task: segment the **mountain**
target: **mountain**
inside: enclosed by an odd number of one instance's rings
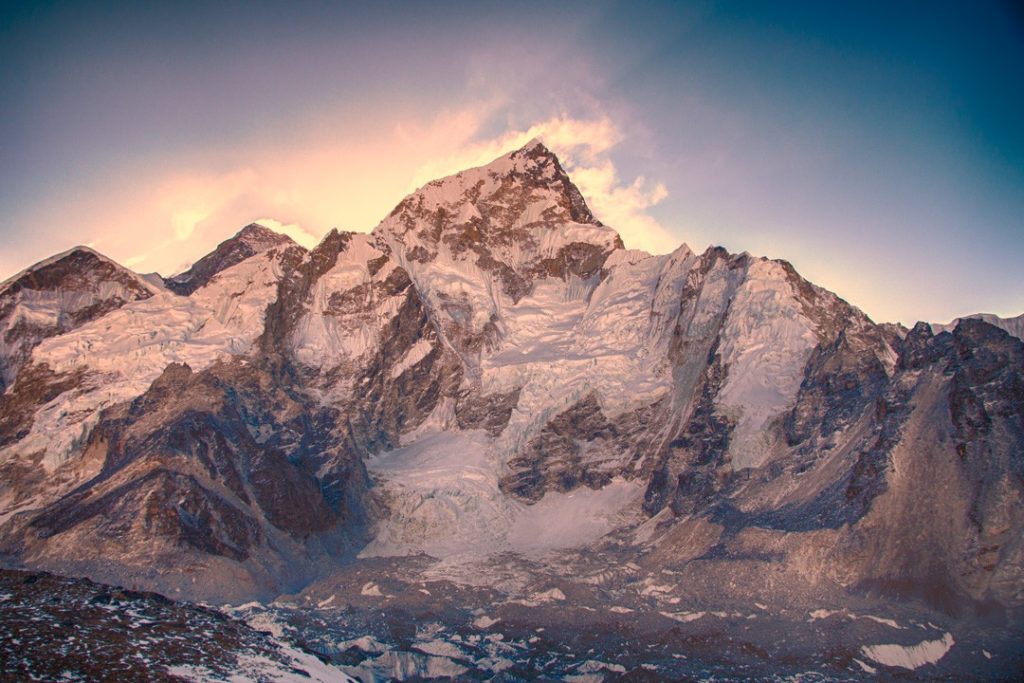
[[[50,337],[65,333],[103,316],[129,302],[151,297],[157,289],[140,277],[87,247],[80,246],[45,260],[18,274],[0,284],[0,386],[0,390],[7,390],[37,344]]]
[[[204,286],[217,274],[257,254],[275,247],[287,247],[295,244],[290,238],[256,223],[248,225],[231,238],[219,244],[215,250],[198,261],[187,270],[164,280],[165,286],[176,293],[187,296]]]
[[[615,231],[595,218],[554,153],[537,140],[484,166],[429,183],[404,199],[369,235],[331,231],[312,252],[258,225],[248,226],[160,289],[95,254],[105,276],[18,277],[20,302],[44,298],[108,303],[7,353],[11,377],[0,399],[0,549],[10,563],[207,600],[245,601],[301,591],[316,604],[338,597],[371,610],[379,598],[413,610],[415,593],[480,587],[458,599],[541,605],[577,594],[596,610],[617,599],[621,614],[652,610],[681,628],[690,621],[678,605],[709,605],[685,614],[732,614],[708,603],[813,611],[873,598],[961,617],[1019,614],[1024,595],[1024,342],[984,319],[964,318],[951,327],[879,325],[839,297],[803,279],[788,262],[683,246],[664,256],[626,249]]]
[[[977,319],[1004,330],[1019,339],[1024,339],[1024,315],[1008,318],[1002,318],[993,314],[982,313],[978,313],[953,320],[952,322],[945,324],[936,324],[934,322],[931,326],[933,333],[937,334],[941,332],[952,332],[960,322],[966,319]]]

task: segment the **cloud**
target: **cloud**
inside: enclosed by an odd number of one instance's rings
[[[129,268],[134,268],[135,266],[149,258],[149,252],[142,252],[144,253],[135,254],[123,260],[122,265],[123,265]]]
[[[195,230],[197,224],[208,218],[210,211],[205,208],[187,208],[173,212],[171,220],[174,231],[175,238],[179,241],[185,241],[192,235]]]
[[[622,183],[614,164],[607,158],[594,165],[572,169],[572,177],[583,195],[589,202],[594,213],[604,222],[617,229],[628,247],[641,249],[654,253],[665,253],[679,246],[679,240],[646,211],[666,198],[669,193],[663,184],[657,183],[650,187],[642,175],[627,184]]]

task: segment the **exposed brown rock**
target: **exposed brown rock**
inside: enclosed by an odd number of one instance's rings
[[[511,415],[518,402],[521,389],[517,388],[509,392],[481,395],[475,392],[466,391],[459,396],[455,409],[457,423],[460,429],[485,429],[491,436],[496,436],[502,432],[509,422]]]
[[[658,411],[658,405],[626,413],[610,421],[602,411],[596,395],[592,393],[555,417],[507,464],[508,471],[499,482],[503,491],[529,501],[537,501],[549,490],[565,492],[581,486],[598,489],[608,484],[616,476],[634,476],[636,460],[645,455],[653,439],[650,429],[652,420]]]

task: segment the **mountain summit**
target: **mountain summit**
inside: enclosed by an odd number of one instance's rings
[[[188,295],[200,288],[218,273],[256,254],[275,247],[291,246],[295,244],[290,237],[276,232],[257,223],[251,223],[243,228],[231,238],[220,243],[215,250],[198,261],[187,270],[164,280],[167,288],[179,294]]]
[[[562,601],[568,596],[625,601],[613,618],[638,612],[681,628],[707,614],[747,614],[753,605],[818,614],[822,604],[882,595],[918,609],[1012,614],[1024,606],[1024,342],[984,320],[965,319],[948,328],[879,326],[841,298],[804,280],[788,263],[713,249],[657,255],[626,249],[615,231],[595,218],[555,155],[537,140],[488,164],[428,183],[402,200],[371,234],[332,232],[311,252],[259,225],[249,225],[160,289],[90,251],[61,254],[7,282],[0,294],[2,393],[0,404],[0,551],[23,565],[212,600],[268,599],[304,588],[319,601],[429,600],[438,586],[471,585],[512,610]],[[712,599],[729,603],[730,611],[711,610]]]
[[[141,277],[88,247],[80,246],[40,262],[0,284],[0,390],[6,389],[13,381],[37,344],[47,337],[66,332],[105,315],[128,302],[151,297],[156,290]]]
[[[537,277],[577,275],[586,278],[597,272],[609,252],[623,246],[619,235],[596,220],[555,155],[536,140],[524,147],[488,164],[431,182],[404,199],[372,233],[390,248],[413,275],[430,271],[429,263],[450,263],[456,269],[474,268],[496,278],[506,294],[516,302],[527,293]]]

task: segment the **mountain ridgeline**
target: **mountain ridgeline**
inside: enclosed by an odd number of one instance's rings
[[[343,564],[378,556],[518,553],[614,544],[640,567],[670,569],[689,585],[734,596],[764,595],[766,575],[780,602],[792,591],[840,589],[919,600],[955,613],[1024,607],[1024,352],[1020,319],[968,318],[949,326],[877,324],[841,298],[804,280],[788,263],[714,249],[655,255],[625,248],[617,233],[594,216],[554,154],[535,142],[481,167],[429,183],[404,199],[370,234],[331,232],[311,252],[261,225],[249,225],[183,274],[161,280],[142,277],[83,247],[58,255],[6,281],[0,291],[0,549],[7,563],[207,600],[264,599],[299,589]]]

